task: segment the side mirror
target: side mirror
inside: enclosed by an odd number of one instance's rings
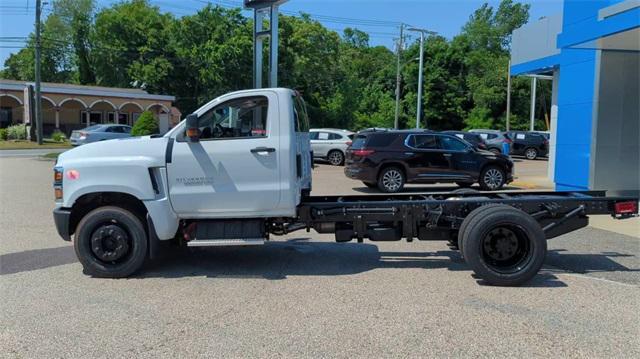
[[[200,134],[198,116],[193,113],[186,116],[186,129],[185,133],[190,142],[198,142]]]

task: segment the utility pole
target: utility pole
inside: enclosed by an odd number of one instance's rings
[[[416,122],[416,129],[420,127],[420,123],[422,112],[422,103],[423,81],[423,76],[424,54],[424,42],[425,34],[436,34],[435,32],[423,29],[415,28],[409,28],[408,31],[414,31],[420,33],[420,45],[419,68],[418,91]],[[427,124],[425,122],[425,128],[427,128]]]
[[[41,93],[41,19],[40,21],[41,15],[42,0],[36,0],[35,42],[36,40],[35,48],[35,119],[37,143],[42,146],[43,140],[43,130],[42,126],[43,122],[42,116]]]
[[[510,131],[510,116],[511,94],[511,84],[510,65],[511,63],[509,59],[507,71],[507,94],[506,115],[506,131]]]
[[[535,109],[536,101],[537,81],[537,77],[533,77],[532,79],[531,86],[531,92],[530,123],[530,131],[534,131],[535,125]]]
[[[397,44],[397,65],[396,88],[396,102],[395,113],[394,128],[397,129],[399,128],[399,122],[400,100],[401,73],[401,54],[403,47],[403,38],[404,24],[400,24],[400,31],[399,38]]]

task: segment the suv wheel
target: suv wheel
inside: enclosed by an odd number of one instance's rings
[[[395,167],[389,167],[382,170],[378,178],[378,188],[382,191],[388,193],[395,193],[401,191],[403,187],[405,182],[405,178],[403,172],[399,168]]]
[[[488,166],[481,172],[479,182],[481,189],[491,191],[500,189],[504,184],[506,180],[505,170],[495,166]]]
[[[338,166],[343,165],[344,161],[344,156],[342,152],[338,150],[334,150],[330,152],[329,151],[328,158],[329,162],[334,166]]]
[[[538,151],[534,148],[527,148],[525,151],[525,157],[530,160],[535,160],[538,156]]]

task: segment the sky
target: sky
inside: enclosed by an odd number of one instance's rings
[[[404,23],[414,27],[432,30],[448,38],[455,36],[474,11],[486,2],[495,8],[500,2],[493,0],[486,1],[476,0],[290,0],[281,6],[281,11],[288,15],[303,12],[316,16],[327,27],[340,32],[347,27],[353,27],[369,33],[371,45],[383,45],[393,49],[394,39],[398,37],[399,23]],[[0,64],[3,64],[10,53],[19,51],[18,47],[23,46],[22,40],[8,39],[8,37],[25,37],[33,31],[35,19],[35,0],[0,0]],[[153,4],[159,6],[162,11],[170,12],[177,16],[192,14],[209,2],[227,7],[238,7],[242,5],[242,0],[148,0]],[[530,0],[525,2],[531,4],[530,21],[558,13],[562,11],[562,0]],[[99,8],[117,1],[111,0],[97,0]],[[50,3],[44,6],[43,18],[50,12]]]

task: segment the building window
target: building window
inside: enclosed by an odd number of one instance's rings
[[[118,116],[118,124],[123,124],[128,125],[129,123],[129,113],[119,113]]]
[[[91,111],[89,115],[89,117],[90,125],[97,124],[101,124],[103,121],[103,113],[99,111]],[[85,124],[86,122],[86,117],[87,111],[82,111],[81,114],[80,123]]]
[[[108,112],[107,117],[107,122],[110,123],[115,123],[115,112]]]

